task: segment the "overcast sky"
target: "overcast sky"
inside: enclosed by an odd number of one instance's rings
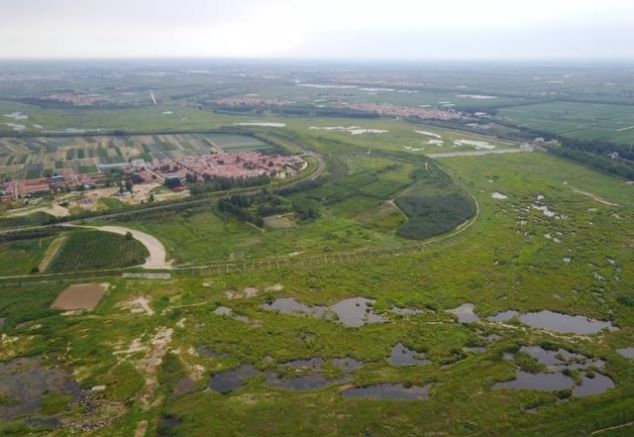
[[[536,59],[568,59],[575,58],[634,59],[634,0],[252,0],[0,0],[0,58],[50,58],[196,57],[294,58],[422,60],[427,59]]]

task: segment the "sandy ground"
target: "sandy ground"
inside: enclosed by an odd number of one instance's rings
[[[43,212],[56,217],[65,217],[70,215],[70,211],[68,209],[57,204],[53,204],[50,206],[42,206],[34,208],[32,207],[21,208],[8,211],[7,217],[16,217],[29,215],[38,212]]]
[[[66,239],[66,236],[61,236],[53,240],[47,249],[44,256],[39,264],[38,268],[41,273],[45,272]]]
[[[151,341],[151,348],[148,355],[138,362],[138,367],[141,372],[145,374],[145,386],[141,392],[140,399],[142,408],[149,409],[152,405],[152,399],[159,383],[158,382],[157,374],[163,358],[167,352],[173,333],[173,328],[160,328]]]
[[[120,235],[125,235],[129,232],[133,238],[145,246],[150,254],[143,266],[146,269],[168,269],[172,268],[171,263],[167,262],[167,255],[165,247],[158,239],[153,236],[143,232],[118,226],[101,226],[103,227],[89,226],[67,225],[68,226],[86,228],[112,233]]]
[[[161,187],[162,184],[158,183],[150,183],[146,184],[141,184],[133,186],[131,195],[127,196],[119,197],[115,197],[125,203],[132,204],[139,204],[143,202],[147,202],[152,190]]]
[[[109,286],[106,282],[101,284],[89,284],[73,285],[62,291],[51,305],[52,310],[53,309],[69,311],[76,310],[93,310],[99,303],[105,294]]]
[[[279,215],[264,217],[263,222],[264,220],[264,226],[274,229],[284,229],[296,227],[296,223],[293,219],[292,215],[287,214],[285,215]]]
[[[154,310],[149,306],[150,298],[147,296],[140,296],[128,301],[121,305],[122,308],[129,309],[132,314],[146,314],[151,316],[155,314]]]
[[[137,426],[135,430],[134,437],[144,437],[146,434],[148,427],[148,422],[147,420],[143,420],[137,424]]]
[[[253,287],[247,287],[241,292],[234,290],[229,290],[225,292],[225,297],[229,300],[248,298],[253,298],[261,291],[257,288]]]

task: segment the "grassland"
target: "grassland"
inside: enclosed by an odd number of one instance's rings
[[[630,363],[613,351],[629,344],[634,328],[634,311],[619,301],[633,279],[630,246],[634,236],[626,224],[634,213],[630,188],[621,181],[543,154],[446,159],[442,164],[477,197],[482,214],[473,226],[455,238],[400,257],[345,261],[307,268],[297,267],[164,281],[128,281],[112,278],[113,288],[92,315],[60,317],[45,308],[65,285],[36,286],[17,294],[2,289],[0,309],[26,299],[33,312],[0,310],[0,317],[11,315],[6,328],[11,336],[35,339],[19,345],[29,353],[71,351],[56,363],[84,369],[78,376],[84,388],[106,383],[107,389],[95,399],[129,403],[116,414],[119,418],[95,433],[99,435],[130,435],[142,419],[155,428],[163,416],[179,417],[171,431],[184,436],[211,433],[260,435],[302,433],[307,435],[376,433],[388,436],[443,431],[451,434],[560,435],[582,434],[631,420],[633,380]],[[318,390],[300,391],[274,389],[255,377],[235,394],[221,395],[205,389],[209,374],[250,362],[265,370],[288,360],[318,356],[329,358],[349,356],[367,363],[354,374],[353,384],[364,385],[378,382],[433,383],[430,401],[402,402],[343,399],[337,385]],[[513,377],[513,364],[502,359],[502,353],[517,345],[536,344],[549,342],[607,360],[607,371],[617,386],[605,394],[561,402],[553,392],[491,390],[492,383]],[[473,302],[480,317],[511,308],[522,311],[548,309],[614,321],[621,330],[585,338],[485,322],[461,326],[445,310],[466,302]],[[259,305],[273,298],[291,296],[307,304],[329,305],[347,297],[363,296],[377,300],[375,310],[389,317],[389,323],[348,329],[332,321],[262,311]],[[166,396],[164,403],[147,409],[140,407],[148,370],[139,364],[150,352],[152,339],[162,327],[175,329],[158,377],[163,382],[151,396]],[[427,353],[431,366],[396,368],[385,362],[390,349],[397,341]],[[283,287],[248,298],[229,300],[224,292],[253,286],[262,290],[279,282]],[[146,296],[156,315],[132,315],[125,305],[137,296]],[[565,220],[547,217],[539,210],[524,211],[540,197]],[[193,393],[174,394],[175,382],[187,374],[196,381]],[[423,309],[421,315],[402,317],[388,313],[392,305]],[[573,191],[572,187],[591,192],[620,206],[609,206]],[[252,322],[212,313],[221,304]],[[209,358],[188,351],[205,344],[217,354]],[[149,349],[125,353],[134,338]],[[464,347],[486,344],[485,353],[473,354]],[[502,338],[488,345],[483,338],[493,332]],[[506,194],[506,201],[491,197],[493,191]],[[544,237],[547,233],[560,236],[560,244]],[[78,411],[66,413],[76,421],[83,421]],[[518,225],[518,215],[526,216],[528,224]],[[294,414],[298,405],[306,406],[301,416]],[[599,271],[605,280],[594,279],[593,271]],[[575,260],[568,265],[561,260],[567,255]],[[537,407],[535,415],[525,412]]]
[[[634,361],[617,353],[617,349],[634,346],[634,228],[634,187],[626,181],[543,153],[450,157],[431,162],[424,154],[474,149],[458,140],[485,141],[499,148],[517,146],[492,137],[395,120],[280,117],[263,112],[244,115],[213,114],[186,106],[160,104],[155,107],[89,110],[59,109],[32,109],[33,120],[50,123],[45,128],[90,127],[144,129],[172,128],[180,123],[193,129],[256,120],[286,123],[288,128],[254,128],[258,135],[284,143],[291,151],[306,150],[327,166],[305,189],[280,194],[288,202],[308,200],[319,204],[320,216],[302,220],[290,213],[291,227],[261,229],[220,211],[214,205],[138,217],[121,223],[159,237],[176,263],[165,277],[134,269],[135,279],[93,269],[136,264],[146,254],[124,237],[89,231],[70,231],[55,260],[68,275],[0,279],[0,382],[23,378],[25,371],[6,372],[15,358],[41,359],[44,367],[62,372],[77,383],[81,398],[62,388],[38,395],[27,392],[36,406],[30,418],[7,415],[0,425],[0,434],[61,436],[86,433],[97,436],[158,435],[329,435],[516,435],[520,436],[629,435],[634,417]],[[483,76],[441,70],[425,73],[391,71],[389,77],[403,88],[434,79],[438,91],[366,97],[406,103],[458,93],[498,95],[508,103],[540,98],[544,92],[581,97],[600,91],[599,97],[627,100],[628,78],[612,88],[585,75],[566,77],[567,69],[535,73],[507,68],[497,72],[495,84]],[[615,386],[603,393],[579,398],[566,391],[496,389],[494,384],[513,379],[517,370],[542,371],[540,364],[518,351],[521,346],[561,348],[606,362],[591,374],[611,378]],[[524,312],[547,310],[610,322],[619,329],[588,335],[574,335],[532,328],[517,321],[495,323],[486,318],[506,309]],[[43,258],[55,235],[0,244],[0,270],[25,275]],[[454,194],[476,202],[479,211],[474,221],[450,234],[437,235],[465,221],[467,207],[442,211],[431,232],[405,237],[398,232],[406,225],[428,227],[432,221],[418,202]],[[68,285],[96,281],[111,284],[101,303],[90,312],[62,314],[49,306]],[[314,317],[307,313],[357,296],[375,300],[366,314],[382,315],[384,322],[347,328],[334,317]],[[347,398],[342,392],[350,385],[360,387],[383,383],[431,387],[428,400],[398,401]],[[313,389],[290,389],[271,385],[268,371],[287,383],[295,376],[312,376],[311,371],[293,369],[283,363],[320,357],[326,360],[321,373],[331,384]],[[265,97],[278,97],[289,89],[312,100],[329,97],[355,99],[368,92],[308,89],[294,85],[295,72],[261,93]],[[251,364],[257,374],[236,390],[225,395],[209,388],[211,376]],[[395,367],[388,358],[397,343],[424,354],[428,365]],[[309,307],[304,314],[285,314],[264,309],[278,298],[293,298]],[[468,302],[480,320],[463,325],[448,311]],[[380,86],[376,71],[357,75],[346,71],[341,79]],[[217,92],[230,94],[256,92],[242,78]],[[348,357],[363,365],[346,376],[331,360]],[[352,126],[389,132],[357,134],[311,128]],[[232,263],[240,269],[198,270],[189,266]],[[0,417],[14,400],[0,389]],[[5,226],[38,222],[16,217]],[[225,138],[240,148],[258,146]],[[327,75],[316,74],[308,79],[321,83]],[[158,92],[161,101],[178,99]],[[193,92],[189,85],[173,94]],[[604,81],[622,74],[614,69]],[[584,89],[569,90],[573,82]],[[258,269],[248,262],[263,261]],[[410,309],[398,314],[393,307]],[[64,421],[61,428],[51,417]],[[579,381],[580,371],[570,372]]]
[[[10,242],[0,243],[0,270],[6,275],[28,274],[35,268],[37,268],[45,254],[53,238],[43,238],[41,239],[18,240]]]

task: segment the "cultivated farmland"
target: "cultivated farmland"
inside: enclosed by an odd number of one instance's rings
[[[52,261],[50,262],[48,272],[64,272],[91,269],[97,269],[117,268],[135,266],[143,264],[148,253],[144,246],[136,240],[122,236],[96,231],[81,231],[70,232]]]

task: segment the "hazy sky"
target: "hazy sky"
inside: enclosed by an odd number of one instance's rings
[[[634,0],[298,0],[0,0],[0,58],[51,57],[61,58],[78,57],[100,58],[141,57],[208,57],[377,59],[566,58],[634,58]]]

